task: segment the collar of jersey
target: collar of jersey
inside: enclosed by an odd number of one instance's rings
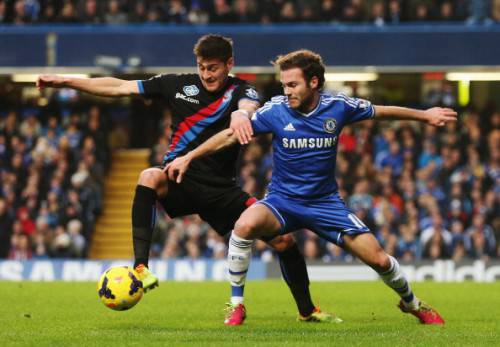
[[[321,92],[319,97],[318,102],[316,106],[313,110],[306,114],[296,110],[294,111],[296,112],[300,115],[304,117],[309,117],[316,112],[321,104],[321,102],[323,98],[323,94]]]

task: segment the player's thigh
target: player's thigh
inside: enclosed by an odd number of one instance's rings
[[[308,222],[307,227],[315,232],[325,239],[339,246],[343,247],[344,241],[344,237],[349,235],[353,236],[367,233],[371,233],[369,229],[345,204],[338,196],[334,196],[323,199],[312,201],[308,204],[305,215]]]
[[[384,270],[390,265],[388,257],[378,241],[372,233],[364,233],[357,235],[344,235],[343,240],[345,249],[358,258],[366,264],[377,270]]]
[[[246,209],[236,223],[235,228],[235,233],[240,237],[249,239],[273,236],[277,235],[282,228],[282,225],[273,212],[265,205],[257,203]]]
[[[236,222],[245,210],[257,200],[239,188],[235,186],[235,187],[224,189],[218,189],[219,193],[212,190],[207,196],[203,197],[203,208],[198,212],[201,218],[209,224],[218,234],[222,236],[227,234],[233,230]]]
[[[172,218],[198,213],[198,206],[196,202],[196,199],[188,188],[186,187],[193,183],[188,180],[182,180],[184,181],[180,184],[170,180],[167,193],[162,196],[158,196],[158,201],[164,209],[167,214]]]

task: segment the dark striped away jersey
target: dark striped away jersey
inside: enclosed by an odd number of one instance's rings
[[[172,111],[172,136],[169,149],[164,158],[165,164],[195,148],[217,133],[229,127],[232,112],[238,109],[238,102],[243,99],[249,99],[259,102],[259,96],[253,87],[242,80],[234,77],[229,77],[223,88],[215,93],[208,92],[203,86],[198,74],[167,74],[153,77],[147,80],[138,81],[139,90],[144,96],[162,98],[167,102]],[[235,166],[240,147],[236,145],[209,156],[193,161],[187,174],[208,182],[233,182],[236,175]]]

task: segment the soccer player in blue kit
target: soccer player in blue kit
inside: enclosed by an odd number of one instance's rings
[[[231,236],[228,257],[230,279],[233,290],[241,293],[251,257],[251,247],[256,238],[278,234],[303,228],[310,229],[321,237],[347,250],[377,272],[385,283],[401,297],[399,307],[403,312],[413,314],[424,324],[445,324],[436,310],[417,298],[414,294],[396,259],[384,252],[376,238],[357,216],[347,208],[339,194],[335,174],[338,139],[343,126],[368,119],[383,120],[414,120],[437,126],[456,121],[457,113],[451,109],[435,107],[427,110],[419,110],[390,106],[374,106],[369,101],[348,97],[342,94],[333,95],[322,91],[325,80],[324,76],[325,68],[320,55],[307,50],[299,50],[280,57],[274,63],[279,67],[285,95],[273,98],[253,114],[250,122],[242,117],[236,130],[228,129],[216,135],[194,150],[172,162],[166,169],[170,178],[180,181],[191,161],[229,146],[237,141],[248,143],[252,134],[273,133],[273,173],[266,197],[243,212],[237,221]]]

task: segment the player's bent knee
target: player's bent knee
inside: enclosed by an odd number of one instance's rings
[[[374,258],[372,262],[371,267],[378,271],[386,271],[390,269],[391,263],[388,255],[384,252],[379,252]]]
[[[241,219],[241,218],[236,222],[234,231],[236,234],[238,236],[245,239],[251,239],[256,237],[257,229],[257,225],[251,221],[247,219]]]
[[[271,240],[267,242],[269,246],[276,250],[278,252],[283,252],[288,249],[292,247],[295,243],[295,241],[293,237],[289,234],[285,235],[282,235],[278,236]]]
[[[165,174],[159,169],[155,168],[149,168],[144,170],[140,173],[139,180],[138,184],[146,186],[152,188],[156,188],[162,183],[166,180]]]

